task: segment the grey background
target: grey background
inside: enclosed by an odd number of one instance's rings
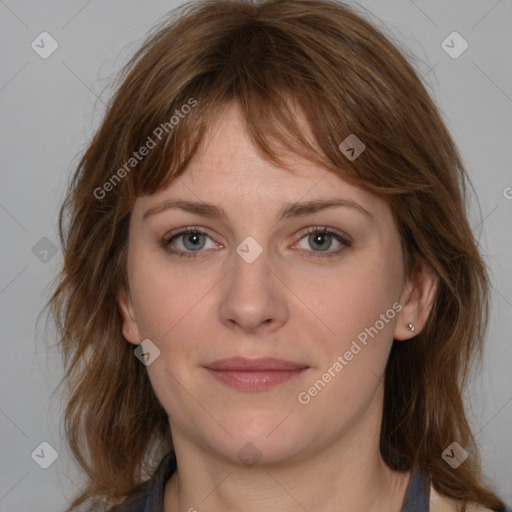
[[[63,373],[51,329],[44,336],[44,321],[36,326],[36,319],[49,295],[49,284],[62,262],[56,227],[57,211],[77,157],[99,124],[112,77],[142,41],[144,35],[164,13],[180,3],[175,1],[28,1],[0,0],[0,38],[3,51],[0,79],[1,129],[0,135],[1,157],[0,229],[2,233],[0,279],[0,298],[2,343],[0,405],[1,451],[0,512],[64,510],[80,482],[80,472],[70,457],[61,427],[62,399],[54,390]],[[470,418],[481,450],[485,473],[506,500],[512,503],[512,388],[510,319],[512,315],[512,279],[510,273],[512,244],[512,175],[510,164],[512,160],[512,0],[459,0],[455,1],[365,0],[359,4],[369,10],[402,47],[414,55],[414,63],[442,112],[459,147],[477,192],[483,218],[475,208],[472,222],[492,272],[494,288],[487,350],[482,373],[474,380],[467,395]],[[30,46],[43,30],[49,32],[60,46],[51,56],[43,60]],[[457,60],[450,57],[440,45],[451,32],[458,31],[470,46]],[[46,470],[35,463],[30,454],[45,440],[58,451],[58,459]]]

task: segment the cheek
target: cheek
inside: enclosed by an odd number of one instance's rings
[[[215,282],[213,276],[203,275],[198,278],[191,278],[189,273],[181,273],[171,266],[159,252],[137,252],[136,247],[131,256],[130,266],[132,270],[130,281],[134,307],[140,334],[145,337],[163,342],[168,339],[176,336],[176,332],[186,324],[188,328],[193,327],[197,324],[189,321],[191,312],[201,311],[201,302],[212,288]],[[189,338],[193,336],[193,332],[188,331],[185,335]]]
[[[400,296],[400,278],[401,272],[400,259],[395,257],[389,251],[389,258],[382,258],[382,252],[376,253],[358,253],[358,257],[337,272],[335,278],[325,279],[322,286],[311,286],[307,291],[308,297],[314,297],[315,306],[312,308],[328,329],[319,341],[322,342],[321,355],[315,376],[308,385],[315,387],[312,392],[322,396],[315,400],[319,404],[333,401],[345,404],[347,411],[355,413],[356,409],[370,400],[379,385],[392,344],[396,316],[401,307],[397,301]],[[323,391],[324,382],[327,389]]]
[[[204,330],[205,320],[197,319],[201,312],[201,300],[212,286],[208,286],[208,281],[201,279],[191,281],[162,263],[162,258],[146,253],[139,257],[135,254],[132,261],[137,270],[131,276],[130,285],[132,290],[134,307],[141,339],[149,339],[160,349],[160,356],[146,369],[155,393],[166,411],[173,418],[183,416],[184,412],[183,404],[191,399],[186,390],[191,386],[184,384],[190,381],[189,372],[200,351],[196,340],[204,340]]]
[[[330,330],[334,332],[337,338],[345,339],[355,336],[364,329],[373,325],[400,298],[400,267],[392,262],[380,261],[373,257],[368,258],[360,257],[357,261],[338,270],[335,275],[331,275],[324,279],[322,284],[318,280],[313,286],[309,285],[303,294],[309,298],[308,302]],[[391,330],[393,321],[388,321],[382,330],[386,332]],[[393,320],[395,311],[391,311],[387,318]]]
[[[392,343],[396,315],[401,306],[396,301],[399,296],[396,279],[401,269],[379,264],[371,264],[360,261],[360,265],[354,265],[339,274],[336,279],[326,280],[325,293],[320,294],[312,289],[308,290],[316,299],[315,310],[329,330],[320,340],[318,365],[315,372],[300,391],[301,395],[296,397],[300,403],[305,405],[310,417],[323,417],[327,408],[338,418],[333,423],[333,429],[359,414],[369,405],[380,385]]]

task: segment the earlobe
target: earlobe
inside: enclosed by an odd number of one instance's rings
[[[395,329],[394,338],[398,340],[406,340],[414,337],[423,329],[427,321],[434,302],[437,289],[438,277],[430,266],[425,261],[418,264],[414,273],[408,281],[404,289],[401,302],[403,305],[402,309],[397,317],[397,323]]]
[[[140,344],[141,340],[138,327],[131,300],[130,295],[125,286],[122,286],[118,293],[117,300],[122,319],[122,331],[123,335],[127,341],[138,346]]]

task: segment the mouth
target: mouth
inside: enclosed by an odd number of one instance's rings
[[[266,390],[288,381],[297,377],[306,371],[310,366],[281,359],[267,358],[250,359],[239,357],[222,359],[206,365],[204,367],[216,380],[230,387],[241,390],[254,392]]]

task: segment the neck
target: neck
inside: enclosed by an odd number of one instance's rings
[[[242,510],[246,512],[274,511],[287,512],[302,510],[328,512],[348,511],[353,512],[383,512],[400,510],[409,480],[409,473],[400,473],[390,470],[382,459],[379,452],[380,409],[369,407],[363,417],[357,419],[339,437],[311,453],[275,463],[265,463],[263,459],[254,466],[246,466],[219,456],[198,446],[182,431],[173,425],[171,429],[179,467],[165,486],[164,512],[190,511],[231,512]]]

